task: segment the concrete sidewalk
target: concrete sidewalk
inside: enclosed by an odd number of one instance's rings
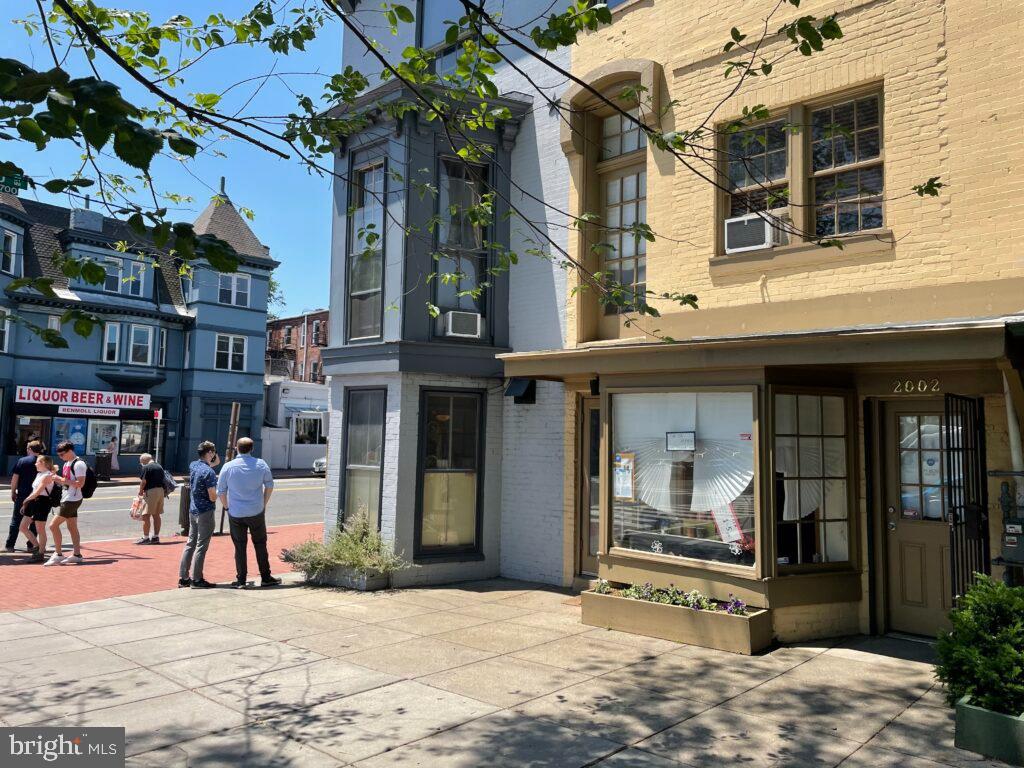
[[[180,590],[0,615],[0,717],[5,725],[123,726],[127,729],[129,766],[223,768],[241,766],[465,767],[502,766],[701,768],[708,766],[842,766],[846,768],[979,768],[998,765],[952,747],[952,715],[935,685],[929,645],[886,638],[786,647],[752,658],[582,626],[575,597],[521,582],[493,581],[370,594],[289,584],[270,590]]]

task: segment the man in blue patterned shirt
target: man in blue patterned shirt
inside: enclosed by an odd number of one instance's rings
[[[200,443],[197,450],[199,458],[189,466],[189,486],[190,492],[189,517],[190,521],[188,539],[183,551],[179,569],[179,587],[191,587],[197,589],[209,588],[215,586],[203,578],[204,561],[213,533],[217,493],[216,489],[218,478],[213,468],[221,462],[214,445],[210,440]]]

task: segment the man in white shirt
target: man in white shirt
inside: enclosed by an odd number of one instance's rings
[[[84,498],[81,490],[87,476],[87,464],[74,453],[74,444],[67,440],[56,447],[56,454],[63,463],[61,474],[54,477],[54,481],[65,487],[58,513],[50,525],[54,541],[54,553],[44,566],[63,565],[76,565],[82,563],[80,544],[80,535],[78,527],[78,511]],[[62,551],[62,539],[60,528],[61,524],[66,524],[72,541],[73,553],[66,557]]]
[[[267,549],[267,537],[265,517],[266,508],[272,494],[274,483],[270,468],[263,460],[251,456],[255,441],[245,436],[236,442],[238,457],[226,463],[221,470],[217,485],[217,492],[223,506],[228,512],[231,537],[235,548],[236,579],[231,586],[244,589],[247,584],[247,539],[251,536],[263,587],[279,585],[282,581],[272,576]]]

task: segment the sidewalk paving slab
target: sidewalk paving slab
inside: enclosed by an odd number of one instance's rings
[[[586,627],[579,623],[580,610],[559,591],[507,580],[368,593],[305,586],[286,573],[287,586],[271,589],[175,590],[145,582],[143,595],[100,595],[90,604],[24,610],[39,620],[0,612],[0,643],[39,640],[38,646],[58,649],[41,655],[28,678],[24,658],[0,657],[0,722],[125,726],[128,730],[130,766],[289,766],[311,768],[363,762],[362,766],[583,766],[662,768],[822,766],[849,768],[994,768],[997,764],[953,747],[952,713],[934,680],[930,646],[894,638],[850,638],[778,648],[760,656],[746,657]],[[470,624],[437,632],[453,615]]]
[[[257,768],[328,768],[345,765],[324,753],[290,739],[267,727],[250,725],[137,755],[126,760],[126,768],[239,768],[243,766]]]

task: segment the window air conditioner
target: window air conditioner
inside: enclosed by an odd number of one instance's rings
[[[772,223],[756,213],[724,220],[725,252],[729,254],[770,248],[775,244],[776,230]]]
[[[448,337],[480,339],[482,333],[482,319],[479,313],[460,311],[449,311],[444,313],[444,335]]]

